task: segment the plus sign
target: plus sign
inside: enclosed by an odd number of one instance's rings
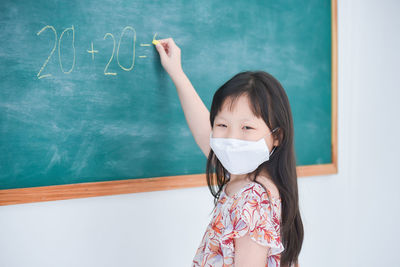
[[[87,52],[92,54],[92,60],[94,60],[94,53],[97,53],[98,51],[99,50],[94,50],[93,46],[93,42],[91,42],[91,51],[87,50]]]

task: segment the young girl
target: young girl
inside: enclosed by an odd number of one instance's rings
[[[225,83],[215,92],[210,113],[207,109],[182,69],[180,48],[175,44],[172,38],[158,40],[156,46],[162,65],[170,76],[176,87],[187,122],[196,142],[207,158],[206,175],[208,186],[214,198],[214,213],[194,257],[192,266],[234,266],[238,267],[259,266],[294,266],[298,259],[303,240],[303,226],[299,210],[297,177],[293,138],[294,134],[291,111],[287,95],[279,82],[271,75],[262,71],[245,72],[239,73]],[[218,190],[213,190],[216,185]]]

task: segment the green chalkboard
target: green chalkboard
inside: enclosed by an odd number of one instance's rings
[[[124,0],[50,1],[2,0],[0,7],[0,189],[6,189],[93,182],[205,173],[206,159],[195,142],[187,125],[175,87],[161,66],[157,51],[151,44],[154,34],[159,38],[173,37],[182,51],[182,64],[184,69],[206,106],[210,108],[213,94],[221,84],[240,71],[261,69],[269,72],[281,81],[289,97],[293,113],[295,128],[295,145],[298,166],[331,163],[331,94],[331,2],[318,0],[294,1],[227,1],[166,0],[160,1]]]

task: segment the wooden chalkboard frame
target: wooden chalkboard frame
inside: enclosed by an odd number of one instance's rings
[[[207,186],[205,174],[201,174],[174,176],[149,178],[85,183],[25,188],[0,190],[0,206],[27,203],[92,197],[155,191]],[[337,0],[331,0],[331,39],[332,43],[331,48],[331,115],[331,153],[332,163],[301,166],[297,166],[297,173],[299,177],[334,174],[338,172],[337,145],[337,71]]]

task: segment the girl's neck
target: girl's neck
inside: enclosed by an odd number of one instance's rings
[[[236,183],[237,182],[251,181],[250,180],[248,176],[248,174],[244,174],[240,175],[230,174],[230,182]]]
[[[240,174],[242,175],[229,174],[231,183],[232,182],[249,182],[255,180],[253,179],[255,178],[251,179],[249,174]],[[270,180],[272,180],[267,172],[263,170],[259,175],[267,178]]]

